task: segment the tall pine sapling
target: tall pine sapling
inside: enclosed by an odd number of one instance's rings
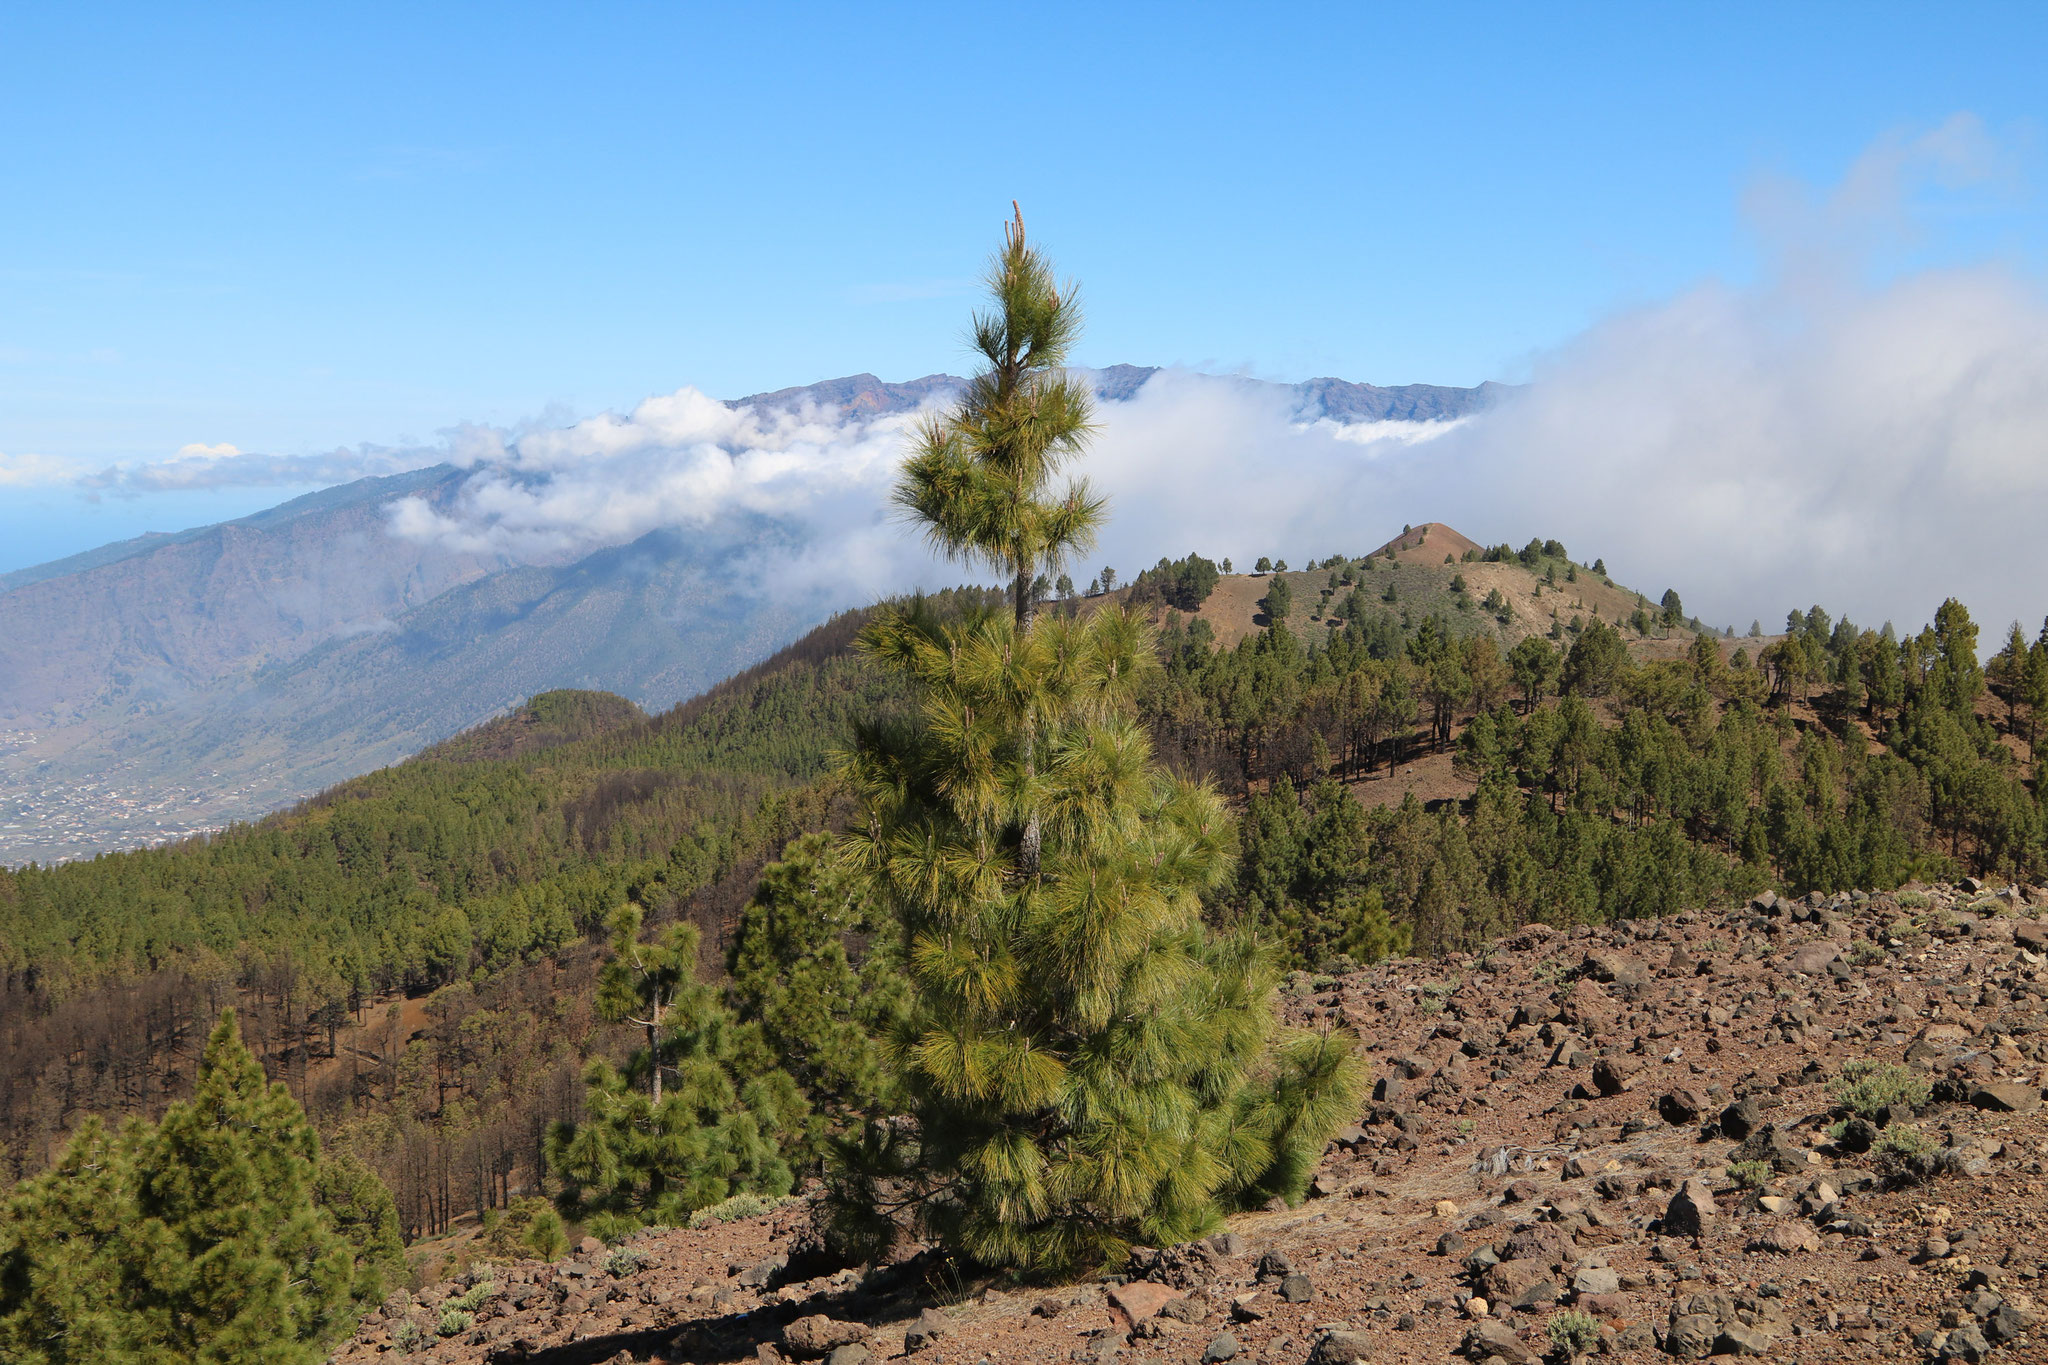
[[[1259,944],[1210,936],[1201,922],[1201,894],[1228,877],[1235,838],[1217,793],[1162,771],[1134,714],[1135,691],[1159,664],[1148,629],[1115,603],[1079,619],[971,611],[949,620],[918,603],[880,615],[861,635],[863,653],[913,683],[922,703],[915,718],[862,725],[841,767],[865,814],[843,845],[851,866],[901,923],[914,1002],[897,1044],[909,1121],[872,1125],[840,1148],[831,1207],[838,1236],[873,1256],[907,1227],[978,1263],[1052,1275],[1115,1263],[1133,1242],[1180,1242],[1214,1227],[1226,1209],[1300,1195],[1329,1130],[1357,1103],[1359,1066],[1345,1035],[1279,1034],[1272,1014],[1275,966]],[[1008,356],[1051,352],[1004,341],[1042,329],[1066,346],[1078,321],[1015,220],[989,278],[996,305],[975,327],[989,369],[953,413],[932,423],[897,496],[949,553],[986,562],[1035,564],[1099,525],[1102,505],[1075,485],[1051,489],[1052,459],[1023,459],[973,434],[1020,425],[986,418],[982,408],[1004,392],[1066,395],[1064,378],[1002,375]],[[1080,451],[1085,409],[1058,397],[1059,462]],[[971,516],[986,488],[1001,490],[1002,516]],[[1071,527],[1061,538],[1013,535],[1011,527]]]

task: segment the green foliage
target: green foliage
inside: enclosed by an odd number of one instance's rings
[[[1882,1110],[1918,1112],[1929,1101],[1930,1089],[1924,1078],[1906,1067],[1867,1059],[1856,1059],[1845,1064],[1840,1075],[1831,1087],[1831,1095],[1836,1104],[1856,1115],[1868,1119],[1875,1118]]]
[[[1562,671],[1562,685],[1565,691],[1577,695],[1596,698],[1608,695],[1623,681],[1630,667],[1626,648],[1615,630],[1596,618],[1586,626],[1567,652]]]
[[[777,1208],[778,1200],[751,1193],[743,1193],[729,1198],[715,1205],[699,1210],[691,1216],[688,1226],[694,1230],[761,1215]]]
[[[1220,578],[1217,566],[1205,557],[1192,553],[1177,562],[1162,557],[1154,568],[1142,571],[1132,586],[1131,602],[1135,604],[1156,598],[1167,606],[1184,611],[1196,611],[1207,600]]]
[[[560,1258],[568,1250],[568,1239],[560,1217],[553,1209],[544,1207],[534,1212],[522,1240],[524,1246],[542,1260],[551,1262]]]
[[[468,1331],[474,1326],[475,1319],[473,1313],[454,1307],[448,1307],[443,1310],[436,1323],[436,1334],[443,1338],[451,1338]]]
[[[472,1284],[469,1288],[447,1300],[447,1306],[464,1312],[473,1313],[498,1293],[498,1286],[494,1281],[482,1280]]]
[[[801,1138],[806,1108],[794,1081],[772,1064],[754,1026],[741,1026],[719,1002],[712,987],[692,980],[699,939],[694,925],[675,923],[649,942],[641,939],[638,909],[626,907],[616,917],[613,955],[600,980],[599,1007],[605,1017],[641,1028],[646,1040],[623,1072],[598,1059],[586,1070],[586,1120],[554,1124],[544,1143],[549,1170],[561,1185],[557,1201],[566,1215],[585,1221],[597,1237],[609,1242],[650,1223],[681,1225],[694,1212],[746,1189],[785,1194],[794,1181],[783,1147]]]
[[[1262,601],[1262,605],[1269,623],[1274,624],[1284,623],[1291,613],[1292,601],[1292,590],[1289,580],[1283,575],[1276,575],[1272,580]]]
[[[1576,1310],[1567,1310],[1552,1315],[1546,1322],[1546,1335],[1553,1347],[1565,1352],[1574,1359],[1590,1352],[1600,1343],[1600,1325],[1597,1319],[1586,1313]]]
[[[336,1229],[336,1216],[320,1206],[320,1147],[301,1109],[282,1085],[269,1085],[241,1041],[230,1010],[208,1040],[193,1099],[173,1105],[155,1128],[133,1121],[116,1134],[88,1119],[53,1169],[16,1187],[0,1216],[0,1356],[29,1365],[63,1362],[222,1361],[316,1361],[346,1331],[361,1303],[384,1292],[389,1207],[344,1169],[325,1183],[345,1195],[341,1212],[357,1242]]]
[[[1769,1162],[1757,1160],[1731,1162],[1727,1167],[1727,1175],[1739,1188],[1757,1190],[1765,1188],[1771,1179],[1772,1169]]]
[[[1869,1159],[1877,1172],[1893,1184],[1912,1184],[1920,1182],[1928,1172],[1924,1161],[1940,1150],[1937,1142],[1912,1124],[1893,1123],[1879,1131],[1869,1150]]]
[[[794,1077],[822,1118],[837,1122],[884,1113],[897,1097],[883,1041],[907,1008],[899,925],[893,916],[853,892],[854,885],[824,834],[812,834],[789,844],[780,861],[765,868],[735,931],[727,959],[735,998],[744,1017],[757,1023],[783,1067]],[[846,948],[851,942],[862,946],[857,968]]]
[[[605,1272],[616,1279],[627,1278],[640,1272],[650,1263],[650,1258],[640,1249],[629,1247],[615,1247],[608,1252],[604,1265]]]
[[[901,1034],[902,1075],[914,1127],[875,1124],[842,1145],[833,1201],[839,1235],[872,1257],[900,1234],[883,1200],[907,1201],[926,1235],[980,1263],[1049,1275],[1117,1263],[1134,1242],[1171,1245],[1216,1227],[1225,1208],[1301,1195],[1328,1132],[1357,1099],[1360,1069],[1348,1039],[1275,1035],[1271,960],[1247,938],[1213,938],[1201,925],[1201,896],[1230,872],[1230,822],[1215,791],[1161,770],[1133,714],[1136,692],[1160,666],[1150,634],[1131,613],[1109,605],[1084,620],[991,614],[945,623],[915,609],[885,614],[861,638],[867,656],[906,679],[921,699],[914,721],[862,725],[843,770],[865,813],[845,842],[855,870],[901,921],[914,1006]],[[1034,259],[1031,288],[1002,273],[983,330],[1008,334],[1033,312],[1056,307],[1047,270]],[[901,500],[966,554],[1002,554],[1001,528],[954,534],[945,511],[914,495],[922,474],[911,468]],[[1042,497],[1045,466],[1023,466],[1012,487],[1025,503]],[[1021,226],[1011,232],[1003,262],[1023,251]],[[967,423],[972,401],[944,422]]]

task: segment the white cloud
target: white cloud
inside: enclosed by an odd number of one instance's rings
[[[1924,197],[1980,188],[2002,165],[1997,146],[1967,117],[1916,138],[1885,139],[1829,192],[1770,183],[1750,199],[1770,266],[1754,286],[1707,281],[1673,298],[1612,317],[1536,362],[1534,383],[1470,418],[1438,423],[1301,421],[1287,389],[1177,371],[1163,371],[1128,401],[1104,404],[1085,470],[1112,498],[1112,522],[1085,572],[1114,563],[1126,576],[1162,554],[1315,556],[1365,552],[1411,521],[1442,520],[1487,543],[1553,536],[1653,595],[1672,585],[1702,618],[1739,627],[1815,601],[1864,621],[1918,626],[1949,593],[1962,597],[1991,632],[2048,610],[2040,527],[2048,524],[2048,307],[2037,281],[2004,264],[1885,273],[1917,240]],[[554,557],[670,525],[713,539],[744,536],[736,519],[755,513],[785,523],[801,551],[757,549],[747,581],[824,609],[966,574],[931,562],[885,507],[909,419],[733,410],[689,388],[562,429],[515,434],[471,430],[458,459],[476,470],[453,506],[402,505],[395,529],[468,549]]]
[[[65,458],[31,453],[12,455],[0,453],[0,487],[23,487],[70,484],[76,481],[81,471],[76,462]]]

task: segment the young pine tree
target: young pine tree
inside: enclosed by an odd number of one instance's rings
[[[1358,1062],[1343,1035],[1276,1035],[1271,958],[1249,939],[1213,939],[1201,924],[1200,894],[1229,876],[1234,835],[1216,792],[1163,772],[1134,713],[1134,692],[1158,661],[1146,627],[1113,603],[1081,620],[971,611],[950,621],[916,604],[877,619],[861,637],[867,656],[913,681],[923,701],[915,719],[862,726],[842,767],[866,810],[843,850],[869,890],[900,917],[914,1001],[898,1049],[911,1123],[873,1126],[842,1150],[834,1203],[839,1233],[871,1254],[900,1233],[902,1214],[954,1252],[981,1263],[1050,1275],[1115,1263],[1131,1243],[1174,1244],[1212,1229],[1226,1209],[1300,1195],[1329,1130],[1357,1101]],[[1086,430],[1086,403],[1052,372],[1079,322],[1017,220],[989,276],[995,308],[977,320],[976,339],[988,367],[953,414],[931,425],[897,495],[945,550],[1026,574],[1094,532],[1102,507],[1081,485],[1049,486],[1056,463],[1078,453]],[[986,414],[988,405],[1030,411],[1043,402],[1059,420],[1046,426]],[[1002,515],[971,515],[983,490],[999,490]],[[983,434],[1036,432],[1020,454]],[[965,509],[941,490],[966,490]]]
[[[673,924],[651,941],[642,941],[639,909],[628,904],[614,918],[613,956],[599,976],[599,1017],[643,1028],[646,1041],[621,1072],[600,1058],[586,1071],[585,1121],[555,1123],[544,1142],[548,1169],[560,1184],[557,1202],[565,1215],[587,1221],[593,1234],[608,1242],[646,1224],[681,1225],[691,1213],[745,1191],[785,1195],[794,1182],[783,1144],[801,1136],[806,1105],[788,1074],[776,1068],[756,1029],[739,1024],[719,1002],[713,988],[694,979],[699,934],[692,924]]]
[[[354,1308],[382,1293],[383,1276],[394,1269],[395,1223],[388,1194],[340,1167],[324,1181],[318,1141],[303,1111],[282,1084],[268,1084],[227,1011],[208,1040],[191,1100],[173,1105],[156,1128],[134,1121],[115,1134],[88,1120],[53,1169],[15,1189],[0,1219],[0,1358],[39,1365],[67,1362],[312,1362],[347,1328]],[[335,1198],[346,1192],[348,1236],[320,1201],[323,1182]]]

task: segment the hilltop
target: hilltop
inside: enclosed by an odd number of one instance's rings
[[[1529,635],[1548,635],[1556,622],[1561,640],[1573,620],[1627,624],[1638,609],[1656,614],[1657,603],[1561,553],[1547,552],[1539,540],[1526,559],[1514,551],[1493,562],[1478,557],[1507,548],[1483,546],[1449,527],[1433,522],[1414,526],[1360,557],[1313,569],[1225,574],[1202,606],[1188,616],[1207,622],[1219,644],[1230,646],[1267,624],[1260,605],[1275,577],[1286,578],[1292,593],[1296,626],[1331,627],[1342,598],[1356,588],[1372,603],[1413,621],[1435,614],[1459,637],[1491,632],[1505,649]],[[1633,632],[1632,645],[1645,654],[1657,653],[1651,642],[1669,641],[1679,650],[1697,633],[1688,624],[1654,624],[1650,632]],[[1489,595],[1498,593],[1499,605],[1488,606]]]
[[[560,1261],[490,1260],[470,1234],[414,1248],[454,1272],[446,1282],[390,1299],[333,1358],[345,1364],[409,1346],[442,1365],[811,1360],[1181,1362],[1532,1362],[1550,1350],[1551,1324],[1581,1322],[1585,1346],[1626,1361],[1728,1355],[1826,1361],[2037,1359],[2044,1319],[2035,1292],[2048,1258],[2040,1191],[2048,1142],[2040,1040],[2048,1026],[2048,888],[1962,884],[1780,899],[1596,928],[1522,927],[1485,952],[1290,978],[1282,1009],[1291,1023],[1353,1030],[1376,1074],[1374,1096],[1329,1143],[1305,1204],[1242,1215],[1202,1242],[1138,1251],[1106,1277],[1056,1287],[953,1275],[915,1246],[889,1266],[848,1266],[820,1255],[806,1201],[735,1203],[699,1228],[641,1233],[612,1250],[590,1241]]]

